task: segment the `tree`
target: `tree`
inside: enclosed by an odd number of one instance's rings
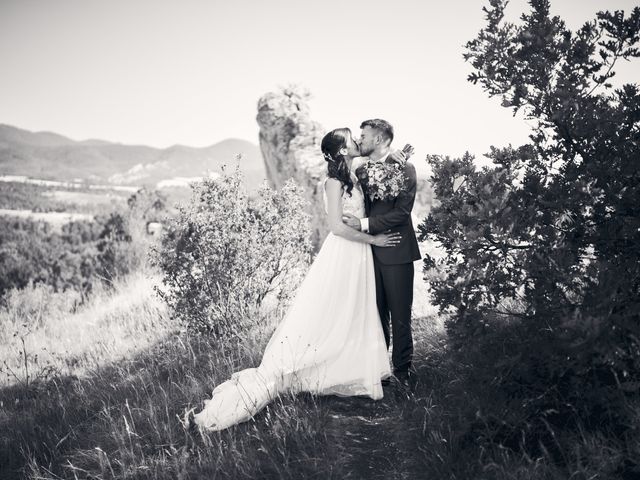
[[[517,377],[519,393],[537,399],[529,404],[536,416],[551,404],[558,415],[589,412],[594,423],[617,408],[627,393],[640,390],[640,98],[637,83],[612,87],[616,62],[639,57],[640,7],[625,16],[624,12],[602,12],[573,33],[559,17],[550,17],[548,0],[530,0],[531,11],[517,24],[504,21],[505,0],[490,0],[486,13],[487,24],[466,47],[465,59],[474,67],[468,79],[490,95],[501,98],[503,106],[524,114],[532,125],[530,143],[516,148],[490,148],[494,168],[476,168],[471,155],[456,159],[439,156],[428,156],[433,169],[432,183],[439,203],[420,227],[421,237],[440,241],[447,254],[440,263],[427,256],[424,268],[441,268],[442,276],[430,286],[436,303],[451,315],[448,327],[454,346],[468,350],[485,348],[500,335],[511,335],[501,350],[506,356],[495,363],[496,377],[511,382]]]

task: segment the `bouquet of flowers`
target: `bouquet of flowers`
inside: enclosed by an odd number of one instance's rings
[[[387,201],[395,199],[405,188],[406,179],[403,171],[403,167],[396,163],[392,163],[368,161],[357,169],[358,180],[362,186],[364,191],[372,201],[377,200]]]

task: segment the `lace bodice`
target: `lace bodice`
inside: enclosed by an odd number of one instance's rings
[[[351,196],[345,192],[343,192],[342,199],[342,212],[351,214],[358,218],[365,218],[364,194],[356,176],[352,172],[351,176],[354,183],[354,188],[352,189]],[[327,178],[323,183],[323,194],[324,208],[326,213],[328,208],[326,190],[325,186]]]

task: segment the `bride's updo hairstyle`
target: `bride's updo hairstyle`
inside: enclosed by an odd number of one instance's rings
[[[327,177],[336,179],[340,181],[345,191],[351,196],[351,192],[354,186],[349,169],[345,161],[345,156],[340,154],[340,150],[347,148],[347,143],[352,134],[349,128],[339,128],[327,133],[322,140],[321,145],[321,150],[328,165],[327,172]]]

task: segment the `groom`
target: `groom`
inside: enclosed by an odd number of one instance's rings
[[[414,204],[417,183],[415,167],[407,162],[403,167],[406,180],[405,189],[393,200],[372,200],[365,193],[365,207],[367,218],[359,219],[351,215],[346,215],[343,220],[350,227],[372,234],[384,232],[399,232],[402,236],[400,244],[390,248],[373,247],[377,306],[380,316],[386,342],[388,349],[391,336],[393,340],[392,360],[394,375],[405,388],[410,386],[411,367],[413,348],[411,325],[411,312],[413,297],[414,261],[421,258],[411,218],[411,212]],[[362,122],[359,145],[361,154],[376,162],[393,162],[390,158],[390,146],[394,136],[393,126],[383,119],[372,119]]]

